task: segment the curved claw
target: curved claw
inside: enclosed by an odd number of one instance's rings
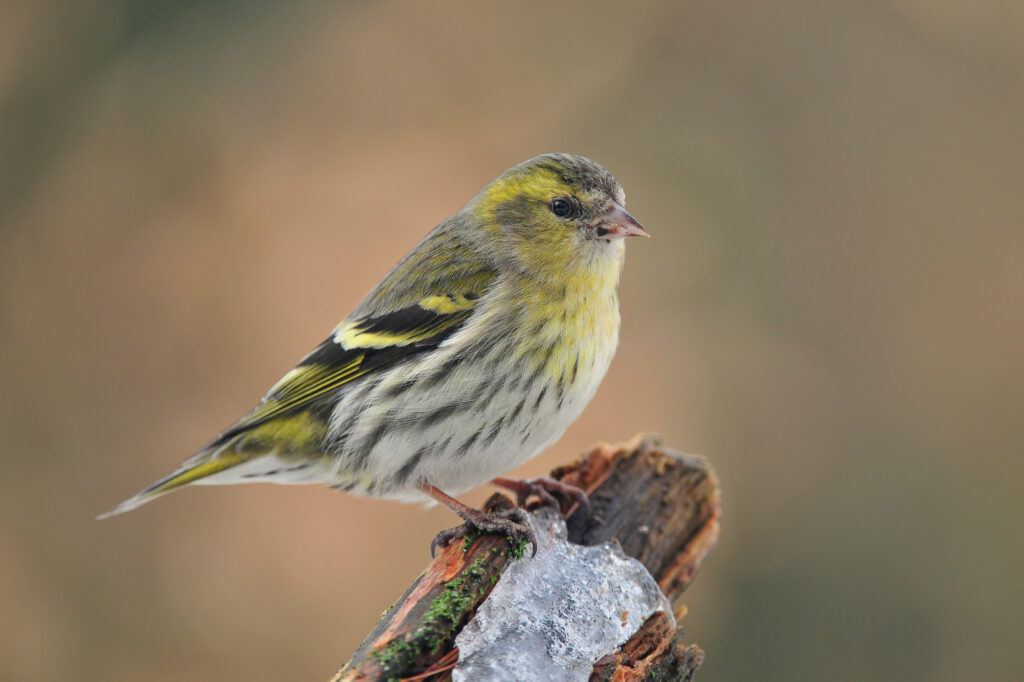
[[[508,535],[513,541],[518,542],[521,538],[529,541],[532,547],[532,555],[536,555],[537,547],[536,539],[525,512],[518,507],[506,511],[491,513],[478,512],[472,515],[467,515],[465,523],[459,526],[440,531],[432,541],[430,547],[431,557],[434,557],[437,547],[446,547],[458,538],[464,537],[473,531]]]
[[[443,530],[437,533],[430,543],[430,557],[435,558],[437,547],[446,547],[454,541],[461,537],[465,536],[469,531],[464,524],[456,527]]]
[[[591,507],[589,499],[585,491],[575,486],[570,485],[549,477],[542,477],[530,479],[513,479],[498,477],[491,482],[498,486],[508,489],[516,494],[518,506],[524,506],[531,495],[537,496],[543,505],[556,507],[563,515],[568,516],[573,510],[575,504],[582,508],[589,514]]]

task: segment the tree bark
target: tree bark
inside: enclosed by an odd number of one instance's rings
[[[680,454],[662,447],[657,436],[638,436],[624,444],[595,446],[572,464],[554,469],[552,477],[586,490],[592,503],[591,515],[578,508],[567,520],[569,542],[585,545],[615,542],[646,567],[668,598],[675,602],[693,579],[700,564],[718,539],[719,488],[713,471],[703,458]],[[484,535],[446,546],[407,591],[393,605],[332,681],[379,680],[449,680],[458,659],[458,650],[453,648],[455,637],[487,597],[508,565],[531,552],[526,542],[514,543],[504,536]],[[595,664],[591,680],[614,681],[692,679],[704,656],[694,644],[686,648],[680,641],[681,631],[663,611],[653,614],[617,651],[610,651]],[[511,500],[496,492],[484,507],[488,512],[512,507]]]

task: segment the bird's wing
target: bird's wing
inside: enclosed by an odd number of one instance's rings
[[[220,475],[261,455],[277,451],[318,454],[327,427],[326,416],[321,409],[330,406],[329,397],[339,388],[362,377],[387,368],[417,353],[427,352],[459,329],[473,313],[482,291],[477,287],[460,287],[473,290],[427,296],[406,307],[377,315],[372,314],[346,320],[322,343],[271,389],[258,406],[208,444],[173,473],[157,481],[100,518],[125,512],[186,484]]]
[[[318,455],[327,431],[331,398],[338,389],[438,346],[465,324],[480,307],[477,303],[496,280],[496,269],[486,263],[480,254],[459,239],[459,214],[437,227],[384,277],[349,317],[336,327],[333,333],[270,389],[258,406],[219,435],[174,472],[125,501],[100,518],[127,511],[188,483],[230,475],[228,471],[268,453]],[[252,472],[222,482],[251,480]]]
[[[259,405],[206,446],[200,453],[209,452],[243,434],[279,417],[312,407],[328,398],[338,389],[345,385],[437,346],[456,331],[472,315],[480,297],[495,277],[477,269],[469,278],[447,278],[438,293],[422,297],[408,305],[377,314],[366,313],[348,318],[335,328],[333,333],[270,389]]]

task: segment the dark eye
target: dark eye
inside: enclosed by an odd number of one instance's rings
[[[557,217],[567,217],[572,211],[572,205],[570,201],[564,198],[556,198],[551,202],[550,209]]]

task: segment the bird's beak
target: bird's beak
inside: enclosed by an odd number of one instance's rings
[[[634,218],[621,206],[617,203],[613,203],[601,216],[601,221],[597,226],[595,231],[599,238],[609,240],[637,236],[649,237],[650,235],[638,221]]]

